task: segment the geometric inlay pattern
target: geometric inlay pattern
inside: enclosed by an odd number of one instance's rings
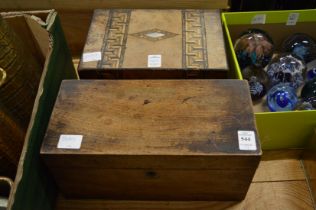
[[[132,36],[145,39],[151,41],[157,41],[173,37],[179,35],[171,32],[170,32],[158,29],[154,28],[156,29],[152,29],[136,33],[132,34],[129,34]]]
[[[197,10],[182,10],[183,36],[183,67],[186,68],[203,69],[208,67],[207,45],[206,44],[206,32],[204,19],[204,15],[203,11]]]
[[[127,39],[128,29],[131,14],[131,10],[110,10],[109,18],[107,23],[102,49],[102,57],[99,63],[99,68],[117,68],[121,67],[124,59],[125,47]]]

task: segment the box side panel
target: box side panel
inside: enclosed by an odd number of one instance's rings
[[[316,125],[316,111],[294,111],[296,112],[276,113],[258,113],[255,115],[260,138],[261,142],[261,145],[264,150],[278,149],[297,148],[302,148],[306,146],[307,141],[311,136],[313,132],[313,129]]]
[[[33,124],[29,129],[26,141],[20,162],[15,186],[9,200],[9,209],[33,209],[31,210],[53,209],[53,204],[56,194],[56,189],[54,184],[41,162],[39,158],[39,150],[49,119],[50,114],[57,94],[60,83],[63,78],[76,78],[75,70],[74,70],[70,55],[60,24],[58,17],[51,19],[51,26],[49,30],[53,39],[53,48],[51,52],[51,56],[47,58],[44,71],[41,82],[38,94],[35,103],[38,110],[33,109],[33,113],[32,120]]]
[[[222,18],[224,30],[225,39],[226,43],[226,49],[228,62],[230,67],[229,76],[231,78],[233,78],[242,79],[242,75],[238,64],[237,58],[234,51],[234,46],[231,38],[230,33],[228,26],[226,15],[228,13],[222,13]]]

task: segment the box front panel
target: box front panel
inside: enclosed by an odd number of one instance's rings
[[[134,200],[239,200],[243,199],[246,194],[252,179],[255,169],[241,170],[181,170],[129,169],[104,169],[92,168],[88,170],[80,168],[55,168],[55,177],[59,182],[59,186],[65,197],[70,198],[80,198]]]

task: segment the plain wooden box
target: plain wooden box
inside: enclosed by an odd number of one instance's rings
[[[227,78],[228,70],[224,40],[220,14],[219,10],[194,10],[190,9],[178,10],[150,10],[128,9],[111,10],[97,9],[94,12],[86,42],[78,69],[79,74],[81,79],[95,79],[99,78],[112,79],[156,79],[199,78],[203,79],[208,78]],[[152,55],[159,56],[161,58],[151,59]]]
[[[57,183],[63,195],[69,198],[94,198],[140,200],[239,200],[244,199],[259,162],[261,154],[260,144],[257,135],[248,88],[246,81],[230,80],[119,80],[81,80],[79,81],[63,81],[51,118],[41,150],[41,156],[54,176]],[[78,134],[83,136],[80,149],[67,149],[57,148],[61,134]],[[244,149],[239,146],[238,135],[239,130],[253,131],[255,136],[254,142],[256,148]]]

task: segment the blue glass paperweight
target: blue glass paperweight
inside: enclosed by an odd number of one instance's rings
[[[252,100],[254,101],[259,99],[263,97],[266,93],[268,89],[269,85],[269,79],[267,73],[260,67],[253,66],[249,66],[242,70],[242,72],[243,78],[247,80],[249,85],[251,96]]]
[[[301,96],[304,101],[311,103],[314,108],[316,108],[316,78],[314,78],[306,83],[303,88],[301,92]]]
[[[240,38],[236,40],[234,47],[237,58],[241,69],[245,68],[249,65],[254,65],[260,67],[265,67],[270,61],[272,57],[274,49],[274,45],[271,38],[264,31],[257,29],[250,29],[243,33]]]
[[[267,67],[267,73],[270,79],[271,85],[275,85],[279,83],[289,83],[291,87],[295,88],[296,89],[301,85],[302,85],[304,81],[303,72],[305,71],[306,67],[303,61],[297,58],[290,54],[284,54],[276,57],[275,57]]]
[[[306,79],[307,81],[311,80],[316,77],[316,60],[314,60],[310,62],[305,66],[307,66],[306,75]]]
[[[309,69],[307,72],[307,80],[310,80],[316,77],[316,66],[315,68]]]
[[[307,63],[315,59],[316,59],[316,45],[315,41],[311,37],[306,34],[301,33],[297,33],[290,36],[283,42],[282,47],[285,52],[289,52],[303,60],[306,64]]]
[[[273,112],[278,111],[289,111],[294,110],[297,104],[298,100],[295,89],[292,87],[287,83],[280,83],[270,89],[267,95],[267,101],[269,109]]]

